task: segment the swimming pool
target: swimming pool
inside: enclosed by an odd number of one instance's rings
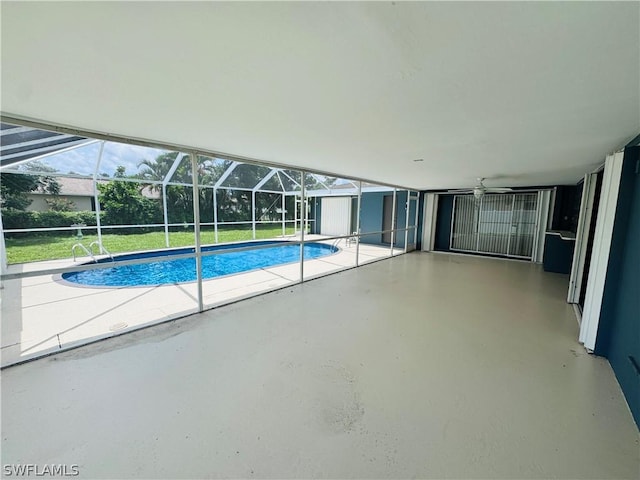
[[[146,286],[189,282],[197,280],[195,258],[182,258],[180,259],[114,267],[113,268],[66,273],[62,275],[62,279],[72,283],[90,286],[109,287]],[[261,241],[237,244],[208,246],[202,247],[202,252],[220,251],[241,247],[262,246],[272,245],[273,246],[253,250],[233,251],[202,257],[203,279],[207,279],[300,261],[300,245],[283,241]],[[113,257],[114,261],[161,257],[193,253],[195,248],[182,248],[178,249],[119,255]],[[304,256],[305,260],[326,256],[337,252],[338,248],[331,245],[314,243],[304,245]],[[98,261],[98,263],[111,263],[110,257]]]

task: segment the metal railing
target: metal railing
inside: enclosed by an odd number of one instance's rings
[[[77,258],[76,253],[76,249],[79,248],[87,254],[85,255],[91,257],[91,258],[94,263],[98,263],[95,257],[90,250],[85,247],[82,243],[77,243],[72,246],[71,250],[73,258],[74,263],[75,262]]]
[[[113,263],[114,260],[112,254],[103,246],[101,242],[97,241],[93,241],[89,246],[89,250],[93,255],[93,247],[96,246],[98,247],[98,254],[105,254],[110,258]]]

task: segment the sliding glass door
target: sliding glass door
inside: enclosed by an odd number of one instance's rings
[[[498,255],[521,258],[531,258],[536,232],[537,205],[538,199],[537,193],[516,193],[512,194],[486,194],[477,200],[471,195],[457,195],[454,199],[454,208],[450,246],[451,250]]]

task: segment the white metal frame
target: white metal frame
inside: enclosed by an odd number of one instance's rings
[[[589,271],[584,307],[582,317],[579,339],[588,351],[593,351],[595,347],[601,311],[605,282],[607,273],[613,228],[615,218],[624,153],[620,151],[610,155],[606,159],[595,229],[593,246]]]
[[[392,208],[391,231],[390,252],[390,256],[393,256],[394,252],[395,244],[395,234],[397,230],[396,227],[396,218],[397,196],[397,190],[395,187],[393,191]],[[384,211],[383,214],[384,216]]]
[[[538,198],[536,222],[536,233],[534,240],[532,262],[538,263],[542,263],[544,255],[545,239],[550,211],[551,191],[550,189],[538,191]]]
[[[192,177],[193,189],[192,187],[193,199],[194,229],[195,257],[196,261],[197,289],[198,312],[204,311],[203,296],[203,290],[202,283],[203,279],[202,274],[202,260],[201,247],[200,224],[199,200],[198,177],[198,170],[197,155],[191,152],[190,156],[191,162]]]
[[[358,181],[358,186],[357,209],[356,216],[357,214],[356,221],[356,256],[355,263],[356,267],[359,266],[359,261],[360,239],[360,221],[361,211],[362,189],[362,181]]]
[[[422,251],[432,251],[435,246],[435,235],[439,194],[429,193],[424,196],[423,216]]]
[[[300,249],[300,283],[304,283],[304,246],[305,240],[306,220],[307,214],[306,216],[307,207],[306,209],[305,186],[305,171],[301,171],[301,218]]]
[[[3,228],[2,215],[0,210],[0,273],[4,273],[6,270],[8,265],[7,258],[6,247],[4,237]],[[0,280],[0,288],[2,288],[2,283]]]
[[[271,166],[263,162],[247,161],[233,157],[221,157],[232,162],[214,185],[199,185],[198,172],[198,156],[203,155],[221,158],[220,156],[194,150],[137,141],[125,141],[133,144],[163,148],[178,152],[165,178],[161,180],[141,180],[130,178],[108,179],[112,180],[158,185],[162,188],[163,210],[163,223],[151,225],[109,225],[108,229],[156,227],[164,229],[166,243],[169,247],[169,227],[184,224],[170,224],[168,220],[166,193],[167,185],[179,185],[192,188],[193,212],[194,222],[187,224],[194,227],[194,251],[190,253],[180,253],[161,258],[144,258],[128,260],[117,260],[107,263],[85,264],[34,271],[6,273],[6,250],[4,246],[4,231],[0,214],[0,261],[2,268],[0,283],[5,280],[81,271],[113,268],[118,266],[131,265],[184,258],[194,258],[196,262],[197,280],[197,303],[199,312],[219,305],[205,306],[202,289],[202,258],[222,252],[203,252],[201,242],[201,225],[215,225],[217,238],[217,226],[224,224],[244,224],[251,223],[254,237],[257,223],[280,223],[280,220],[270,221],[261,221],[256,218],[256,192],[282,194],[282,221],[284,235],[287,223],[292,223],[285,215],[287,195],[301,198],[301,224],[300,239],[293,242],[300,245],[300,282],[304,282],[304,247],[306,243],[314,243],[318,241],[356,239],[356,258],[354,267],[359,265],[361,230],[360,221],[363,190],[369,191],[369,187],[364,188],[362,179],[347,180],[353,189],[337,188],[332,189],[314,174],[299,169],[302,180],[300,184],[279,167]],[[309,241],[305,236],[309,220],[308,216],[307,199],[316,196],[353,194],[354,189],[358,197],[356,233],[350,231],[348,235]],[[218,222],[216,193],[218,189],[252,191],[252,218],[250,222]],[[395,242],[399,232],[405,231],[405,252],[409,242],[409,230],[413,229],[414,245],[417,238],[417,226],[419,214],[419,193],[413,196],[411,191],[407,189],[407,207],[405,228],[396,228],[397,187],[378,184],[371,187],[371,191],[393,191],[393,202],[390,257],[396,255]],[[106,252],[102,247],[102,228],[98,184],[100,180],[98,176],[106,141],[123,141],[118,137],[102,135],[97,139],[84,142],[81,146],[96,142],[101,143],[96,162],[91,175],[72,175],[60,174],[56,176],[71,176],[93,180],[93,196],[96,206],[96,226],[85,227],[89,230],[97,230],[102,254]],[[241,162],[272,167],[271,171],[252,188],[228,187],[221,185]],[[200,188],[209,188],[213,189],[214,209],[213,223],[203,222],[200,216],[199,200]],[[190,158],[192,179],[190,183],[172,182],[172,177],[187,154]],[[53,227],[32,229],[11,229],[6,232],[69,231],[75,227]],[[305,175],[312,175],[326,190],[307,191],[305,184]],[[274,175],[278,178],[282,191],[261,190]],[[281,174],[287,176],[300,190],[290,192],[285,189]],[[410,201],[416,201],[414,225],[409,225]],[[250,247],[237,246],[225,250],[225,252],[246,250]],[[269,245],[256,245],[249,248],[269,248]],[[381,232],[365,232],[366,236],[385,233]],[[53,128],[55,132],[69,130]],[[78,136],[82,132],[72,132]],[[34,161],[36,157],[24,161]]]
[[[581,296],[589,233],[594,217],[593,206],[595,198],[597,182],[597,173],[586,174],[584,178],[575,244],[574,255],[571,270],[567,299],[568,303],[578,304]]]
[[[414,196],[412,191],[408,190],[407,195],[405,218],[405,236],[404,253],[415,250],[417,235],[417,230],[419,210],[419,192]],[[415,212],[413,221],[413,225],[410,224],[411,202],[415,202]],[[409,241],[409,231],[413,229],[413,235],[412,242]]]
[[[93,175],[93,188],[95,208],[96,222],[99,249],[101,254],[105,251],[102,246],[102,237],[101,220],[100,205],[97,178],[98,173],[101,162],[105,144],[102,140],[100,147],[96,164]]]

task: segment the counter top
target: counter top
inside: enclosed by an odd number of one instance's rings
[[[544,232],[547,235],[555,235],[560,236],[562,240],[573,241],[575,241],[576,237],[576,234],[572,232],[568,231],[552,230]]]

